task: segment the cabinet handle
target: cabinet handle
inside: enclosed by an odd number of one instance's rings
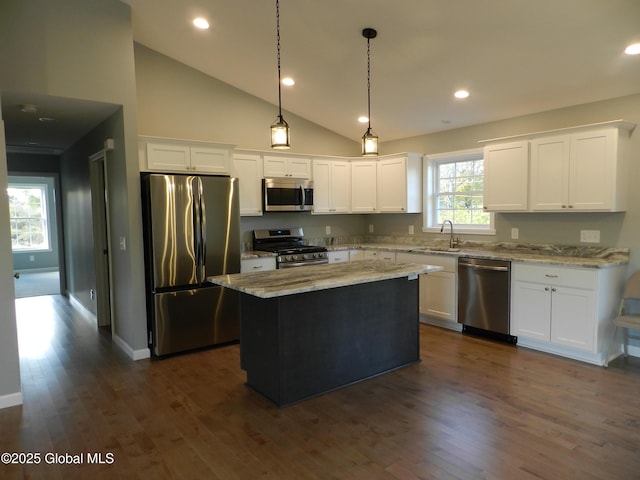
[[[567,208],[567,206],[566,205],[562,205],[561,208]]]
[[[486,210],[489,208],[487,206],[483,206],[483,209]]]
[[[550,278],[558,278],[558,275],[552,274],[545,274],[545,277]]]
[[[252,269],[261,269],[264,267],[261,265],[257,265],[252,267],[254,268]]]
[[[555,288],[551,288],[552,293],[553,292],[556,292],[558,290]]]
[[[574,208],[574,206],[573,205],[569,205],[568,209],[569,208]]]
[[[548,291],[551,289],[549,287],[544,287],[546,288],[543,290]]]

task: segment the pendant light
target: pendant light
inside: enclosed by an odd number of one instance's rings
[[[362,138],[362,154],[366,156],[378,155],[378,137],[372,133],[371,128],[370,87],[370,39],[377,37],[377,31],[372,28],[364,28],[362,34],[367,40],[367,96],[368,118],[368,127]]]
[[[282,115],[281,100],[281,80],[280,57],[280,25],[279,0],[276,0],[276,15],[277,37],[277,61],[278,83],[278,115],[275,122],[271,126],[271,147],[274,149],[290,149],[290,131],[288,123],[284,119]]]

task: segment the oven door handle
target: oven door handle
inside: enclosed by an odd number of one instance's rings
[[[278,267],[279,268],[283,268],[298,267],[310,265],[326,264],[328,263],[328,259],[319,259],[317,260],[300,262],[286,263],[280,263]]]

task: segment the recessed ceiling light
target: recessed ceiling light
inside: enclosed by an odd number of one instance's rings
[[[640,54],[640,43],[637,43],[626,46],[625,53],[631,55],[635,55]]]
[[[282,79],[282,84],[287,86],[291,86],[295,85],[295,81],[290,77],[286,77]]]
[[[454,93],[454,96],[459,99],[464,99],[468,97],[469,97],[469,92],[465,90],[459,90]]]
[[[42,122],[52,122],[56,121],[56,119],[51,117],[39,117],[39,121]]]
[[[369,119],[367,116],[361,116],[358,118],[358,122],[361,123],[368,123]]]
[[[205,18],[201,17],[198,17],[193,20],[193,24],[196,28],[204,30],[208,29],[210,27],[209,23]]]

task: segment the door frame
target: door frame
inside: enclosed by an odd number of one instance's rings
[[[113,282],[111,229],[109,211],[108,174],[107,149],[102,149],[89,157],[90,167],[91,192],[94,244],[94,258],[96,274],[96,312],[98,327],[109,327],[111,334],[114,335],[113,303]]]

